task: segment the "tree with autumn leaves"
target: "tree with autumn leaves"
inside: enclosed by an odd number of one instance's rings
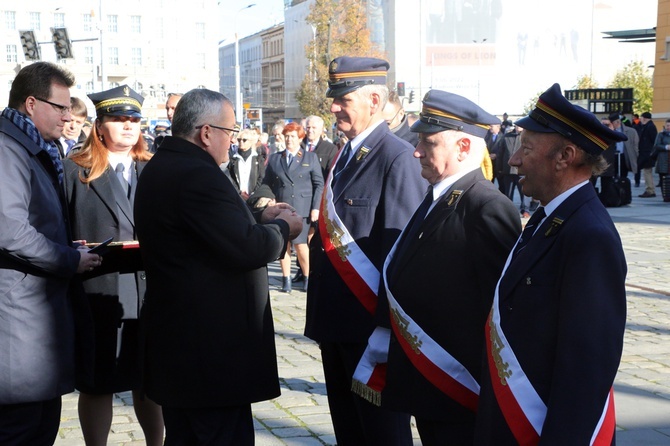
[[[332,59],[342,56],[353,56],[386,58],[383,52],[379,51],[370,40],[370,32],[367,26],[367,0],[316,0],[306,21],[316,28],[315,39],[308,44],[305,52],[312,68],[306,74],[295,96],[303,116],[316,115],[322,117],[325,122],[325,128],[329,129],[334,118],[330,112],[331,99],[326,98],[326,94],[328,78],[328,65]]]

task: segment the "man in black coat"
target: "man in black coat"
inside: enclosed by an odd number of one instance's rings
[[[166,444],[200,444],[205,437],[211,445],[251,445],[255,442],[250,403],[279,396],[274,333],[269,298],[267,264],[281,256],[289,239],[300,232],[303,220],[284,205],[267,208],[260,218],[267,224],[257,224],[249,209],[219,167],[227,158],[235,120],[231,102],[219,93],[204,89],[195,89],[184,95],[176,108],[172,129],[174,137],[167,136],[139,179],[135,200],[135,221],[147,278],[147,290],[141,317],[145,335],[144,356],[146,395],[162,405],[166,431]]]
[[[438,90],[432,90],[425,96],[420,120],[411,129],[420,135],[416,152],[422,167],[422,175],[433,186],[387,258],[385,266],[385,293],[392,316],[386,388],[382,391],[382,405],[414,415],[423,445],[472,445],[484,343],[483,327],[492,302],[494,289],[510,250],[521,232],[520,218],[513,203],[483,176],[480,165],[486,151],[485,139],[486,125],[499,123],[498,119],[462,96]]]
[[[312,115],[306,118],[306,126],[305,130],[306,134],[303,144],[308,152],[315,152],[319,160],[322,171],[322,176],[325,181],[332,166],[332,163],[338,151],[337,147],[332,143],[326,140],[323,136],[324,122],[321,117]]]
[[[389,91],[389,99],[383,111],[384,120],[385,120],[391,131],[393,133],[400,138],[408,142],[414,147],[416,147],[418,143],[418,139],[417,134],[411,131],[407,116],[403,107],[401,100],[396,91]]]
[[[652,156],[653,148],[658,131],[652,119],[651,113],[645,111],[640,118],[638,156],[638,171],[635,176],[636,187],[640,184],[640,173],[643,173],[645,184],[645,192],[638,197],[645,198],[655,197],[655,184],[653,176],[653,169],[656,159]]]

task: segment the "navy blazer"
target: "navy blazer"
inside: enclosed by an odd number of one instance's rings
[[[339,150],[334,144],[322,138],[321,137],[312,152],[317,155],[322,171],[322,175],[325,181],[332,167],[332,163]],[[308,142],[306,138],[303,143],[303,145],[307,150],[308,146]]]
[[[333,184],[334,204],[338,214],[361,249],[380,272],[385,258],[399,234],[423,198],[428,184],[420,175],[420,164],[413,156],[413,147],[391,133],[386,124],[382,122],[370,134]],[[310,243],[310,278],[307,299],[307,310],[305,334],[316,341],[365,342],[376,325],[374,318],[359,302],[335,270],[322,247],[321,237],[318,230]]]
[[[319,210],[324,183],[317,155],[300,148],[289,166],[287,162],[287,150],[272,154],[269,159],[263,183],[268,185],[274,194],[277,202],[284,202],[293,206],[298,214],[305,218],[309,216],[311,209]]]
[[[501,327],[523,370],[548,409],[541,434],[540,445],[588,444],[597,424],[615,377],[622,352],[626,313],[625,282],[627,266],[620,238],[609,215],[599,200],[591,184],[586,184],[571,195],[543,222],[525,247],[510,264],[501,279],[499,287]],[[503,417],[492,389],[490,373],[485,365],[482,380],[475,445],[517,445]]]
[[[468,369],[471,375],[478,381],[481,373],[484,338],[484,325],[491,306],[494,290],[508,255],[521,230],[519,215],[514,204],[486,179],[479,168],[456,181],[438,201],[421,225],[413,240],[401,240],[402,247],[387,268],[387,278],[391,292],[403,309],[433,339]],[[416,369],[393,334],[390,346],[386,386],[382,398],[386,407],[433,420],[443,420],[454,424],[474,422],[474,413],[445,395]],[[451,200],[451,192],[457,190],[464,191],[458,201]]]

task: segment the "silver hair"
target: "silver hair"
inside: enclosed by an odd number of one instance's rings
[[[306,122],[315,122],[323,128],[324,126],[324,120],[319,116],[313,115],[311,115],[306,118]]]
[[[220,117],[224,112],[226,104],[233,108],[232,102],[225,96],[221,93],[206,89],[193,89],[182,96],[176,107],[172,123],[172,134],[180,138],[191,140],[197,132],[196,126],[207,124],[212,124],[219,121]]]
[[[378,94],[380,98],[380,111],[385,107],[388,101],[389,95],[389,88],[385,85],[373,84],[371,85],[366,85],[354,91],[354,93],[359,95],[359,97],[364,98],[369,96],[374,93]]]

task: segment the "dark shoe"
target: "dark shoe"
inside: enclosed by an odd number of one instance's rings
[[[304,277],[303,290],[303,291],[307,292],[308,288],[308,282],[309,278],[308,277]]]
[[[303,282],[305,279],[305,277],[301,269],[299,269],[296,274],[292,280],[292,284],[293,282],[294,284]]]
[[[285,293],[291,293],[292,289],[292,287],[290,277],[282,277],[282,286],[281,291]]]
[[[644,193],[639,195],[639,197],[643,198],[647,198],[656,197],[656,194],[654,193],[650,193],[646,191]]]

